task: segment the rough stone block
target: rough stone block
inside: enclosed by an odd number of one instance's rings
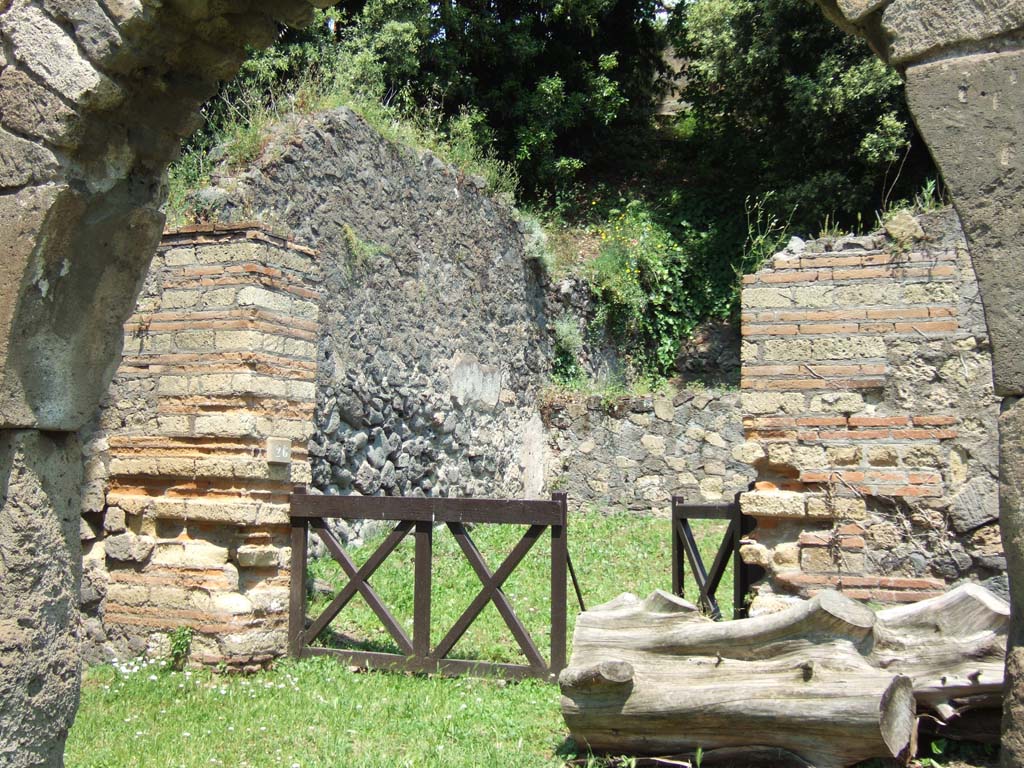
[[[226,565],[229,559],[229,549],[200,539],[187,539],[158,543],[153,554],[153,563],[161,565],[174,565],[192,568],[215,568]]]
[[[747,308],[777,308],[793,306],[794,301],[787,291],[773,288],[745,288],[742,293],[742,307]]]
[[[1014,52],[969,56],[908,68],[907,75],[908,100],[931,151],[939,165],[956,202],[979,283],[993,349],[994,382],[997,394],[1024,394],[1024,317],[1019,310],[1024,287],[1024,230],[1018,213],[1024,203],[1024,129],[1019,118],[1024,110],[1024,53]],[[1024,11],[1020,3],[992,1],[992,5],[1021,15]],[[974,7],[972,18],[990,3],[968,3]],[[952,15],[942,13],[943,23],[955,23]]]
[[[105,550],[107,557],[115,560],[131,562],[145,562],[153,551],[154,543],[149,536],[138,536],[130,531],[121,534],[109,537],[105,541]]]
[[[790,414],[803,414],[807,408],[807,402],[803,393],[795,392],[742,392],[741,397],[741,407],[744,414],[758,415],[763,414],[785,413]],[[812,410],[820,410],[815,408],[812,405]]]
[[[0,637],[0,764],[12,766],[54,766],[62,764],[63,746],[77,706],[80,665],[77,631],[82,559],[79,532],[80,524],[78,494],[82,478],[80,448],[74,436],[55,436],[33,431],[0,431]]]
[[[840,550],[833,550],[821,547],[803,547],[800,553],[800,565],[802,570],[808,573],[861,573],[865,570],[866,561],[863,553]]]
[[[846,18],[851,21],[857,21],[884,6],[892,0],[837,0],[838,7]]]
[[[56,157],[51,152],[41,145],[14,135],[0,128],[0,190],[9,190],[31,185],[45,184],[53,179],[58,167]]]
[[[753,441],[746,441],[735,446],[732,450],[731,455],[737,461],[747,464],[754,464],[765,457],[766,453],[764,448],[760,443]]]
[[[740,547],[740,554],[742,561],[746,564],[757,565],[767,569],[771,568],[772,559],[770,550],[762,544],[758,543],[746,544]]]
[[[860,520],[867,516],[866,502],[860,498],[833,497],[829,499],[822,497],[807,497],[807,514],[808,518],[829,519],[845,519]]]
[[[661,436],[648,434],[641,437],[641,444],[648,453],[653,456],[663,456],[665,453],[665,438]]]
[[[1016,0],[894,0],[883,13],[882,27],[890,37],[890,54],[892,64],[904,64],[939,50],[976,43],[1024,28],[1024,6]]]
[[[792,491],[751,491],[741,495],[740,500],[742,513],[758,517],[785,518],[802,518],[806,514],[804,494]]]
[[[962,534],[999,519],[998,485],[993,478],[977,477],[967,482],[952,499],[948,514],[950,522],[954,529]]]
[[[41,10],[32,6],[20,5],[0,16],[0,29],[11,42],[15,60],[30,70],[67,101],[73,103],[89,102],[95,107],[110,107],[119,102],[123,95],[115,84],[100,73],[79,53],[78,44]]]
[[[797,543],[793,542],[785,542],[775,547],[772,554],[772,562],[776,570],[791,570],[799,567],[799,547]]]
[[[241,567],[277,567],[280,563],[280,558],[281,554],[278,548],[270,546],[247,545],[243,545],[238,547],[236,555],[236,562]]]
[[[863,397],[860,393],[844,392],[834,392],[815,396],[811,398],[809,411],[819,413],[857,413],[863,410],[865,406]]]

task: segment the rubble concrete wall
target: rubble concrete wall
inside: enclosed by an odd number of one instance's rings
[[[543,492],[542,427],[535,402],[549,367],[542,269],[526,253],[523,229],[509,204],[493,197],[482,178],[469,176],[432,154],[388,141],[353,111],[343,108],[279,125],[259,159],[240,171],[222,170],[205,197],[223,221],[254,215],[316,247],[321,254],[325,297],[318,354],[317,411],[310,449],[314,490],[330,495],[488,496],[537,497]]]

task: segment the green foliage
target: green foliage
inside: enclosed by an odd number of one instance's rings
[[[190,656],[193,636],[193,628],[186,626],[179,626],[170,632],[168,636],[169,646],[167,665],[169,669],[179,670],[184,668]]]
[[[361,239],[352,227],[347,223],[342,223],[342,238],[345,250],[345,267],[349,277],[371,265],[376,258],[387,253],[387,248]]]
[[[774,213],[782,218],[794,211],[793,225],[807,233],[828,214],[849,228],[859,213],[869,221],[895,184],[914,189],[932,168],[930,159],[910,122],[899,75],[880,61],[863,43],[839,30],[806,0],[696,0],[677,4],[670,24],[677,49],[688,61],[682,97],[693,106],[688,128],[703,150],[700,171],[724,185],[734,199],[775,190]]]
[[[680,342],[710,313],[728,308],[732,296],[716,302],[708,274],[703,271],[703,262],[690,256],[704,248],[706,237],[682,220],[671,226],[662,222],[652,208],[640,201],[631,201],[622,209],[612,209],[603,225],[598,230],[601,242],[599,254],[589,265],[587,276],[598,305],[597,319],[628,354],[634,375],[667,376],[673,371]]]
[[[910,198],[888,201],[883,210],[878,213],[877,224],[881,226],[896,214],[905,211],[913,214],[924,213],[937,210],[949,204],[947,191],[937,176],[925,180],[919,189]]]
[[[663,42],[654,19],[657,6],[650,0],[586,0],[568,5],[559,0],[503,0],[487,5],[445,1],[434,5],[420,0],[358,0],[347,4],[342,40],[353,59],[360,62],[356,83],[360,91],[381,93],[385,101],[409,108],[437,109],[448,123],[467,113],[476,115],[476,127],[485,128],[499,158],[514,165],[529,194],[542,198],[579,172],[599,142],[650,118],[659,88],[656,78]]]
[[[785,243],[790,231],[790,220],[781,220],[772,210],[771,202],[776,193],[770,192],[755,199],[748,197],[745,204],[746,210],[747,234],[741,259],[736,268],[737,278],[735,286],[738,301],[742,275],[754,273],[761,268],[764,263],[781,249]]]
[[[216,144],[227,143],[229,158],[241,165],[259,156],[267,124],[294,107],[303,90],[319,92],[311,107],[323,101],[323,93],[344,94],[343,101],[361,112],[385,109],[389,118],[417,123],[417,129],[443,138],[453,162],[466,166],[465,148],[474,164],[484,155],[493,164],[502,164],[501,175],[519,175],[528,194],[542,199],[573,178],[602,143],[650,118],[660,89],[656,75],[661,67],[662,36],[654,17],[658,6],[651,0],[585,0],[568,6],[560,0],[501,0],[489,5],[429,3],[424,0],[352,0],[316,14],[315,22],[303,30],[284,30],[272,49],[251,51],[238,76],[204,107],[205,127],[190,141],[185,153],[209,153]],[[191,160],[176,173],[174,193],[204,180]]]
[[[554,338],[554,344],[552,366],[552,378],[555,383],[567,387],[571,387],[579,382],[584,376],[584,372],[580,365],[579,356],[583,348],[583,337],[576,319],[572,314],[566,314],[555,320],[552,326]]]
[[[488,130],[480,113],[471,108],[462,109],[448,121],[440,111],[406,109],[400,96],[387,90],[387,71],[398,64],[382,62],[375,53],[350,35],[339,40],[326,29],[329,20],[340,26],[340,11],[317,12],[316,21],[306,30],[287,31],[273,48],[252,53],[238,76],[204,107],[205,124],[186,145],[180,159],[169,169],[168,219],[174,225],[209,218],[213,212],[204,209],[194,193],[208,183],[211,170],[222,159],[237,167],[251,163],[264,151],[270,127],[299,114],[309,114],[342,106],[351,107],[388,139],[402,145],[429,150],[469,174],[481,176],[495,195],[511,200],[519,184],[513,166],[499,159],[489,145]]]

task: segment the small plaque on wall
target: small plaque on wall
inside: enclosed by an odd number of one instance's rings
[[[291,443],[290,439],[284,438],[271,437],[266,439],[266,454],[268,463],[275,464],[287,465],[291,463]]]

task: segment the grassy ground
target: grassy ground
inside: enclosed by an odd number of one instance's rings
[[[592,512],[573,516],[569,528],[569,548],[586,604],[591,607],[628,591],[644,597],[656,588],[671,589],[671,553],[668,520],[624,515],[606,515]],[[453,537],[444,529],[437,529],[434,541],[432,621],[432,645],[439,641],[482,588]],[[549,646],[550,601],[550,536],[544,535],[506,582],[503,590],[544,654]],[[493,604],[489,604],[449,655],[453,657],[519,663],[526,662]],[[371,584],[411,635],[413,610],[412,574],[414,550],[412,536],[408,536],[371,579]],[[400,650],[361,598],[345,608],[330,626],[338,634],[326,644],[396,653]],[[525,526],[480,526],[470,534],[493,572],[525,532]],[[694,521],[705,564],[709,567],[726,526],[718,521]],[[336,562],[325,557],[311,564],[310,573],[340,589],[347,581]],[[728,618],[731,614],[731,567],[721,582],[722,610]],[[577,607],[573,590],[569,589],[569,631],[571,635]],[[373,553],[373,545],[356,550],[353,557],[359,566]],[[329,601],[325,598],[313,601],[309,615],[316,616]],[[685,581],[689,597],[696,600],[697,590],[692,576]],[[342,635],[358,642],[343,642]]]
[[[534,680],[509,685],[497,680],[459,679],[356,671],[329,659],[283,660],[271,671],[251,676],[220,676],[205,670],[168,671],[160,662],[129,661],[87,670],[83,683],[81,706],[67,745],[67,768],[196,768],[212,766],[243,768],[391,768],[405,766],[449,768],[562,766],[577,755],[560,716],[557,686]],[[668,520],[590,513],[571,517],[568,540],[588,606],[604,602],[626,590],[642,595],[671,585]],[[435,538],[434,643],[439,639],[480,587],[450,536],[439,530]],[[544,576],[547,542],[538,545],[505,590],[545,654],[548,586]],[[457,646],[452,656],[518,662],[516,644],[492,606]],[[402,620],[411,620],[411,543],[402,546],[370,581]],[[358,601],[336,619],[337,629],[386,650],[391,642],[367,607]],[[493,570],[519,537],[514,530],[479,525],[472,534]],[[710,522],[695,526],[707,563],[721,537],[722,524]],[[336,584],[344,582],[335,566],[323,561],[311,565],[312,574]],[[935,764],[959,768],[989,765],[983,759],[963,761],[959,753]],[[358,563],[370,555],[373,544],[354,553]],[[731,613],[728,588],[723,593],[723,612]],[[310,605],[314,616],[326,600]],[[576,613],[570,604],[570,631]]]
[[[573,754],[559,713],[557,686],[531,681],[508,685],[496,680],[450,679],[382,673],[357,673],[329,659],[281,662],[273,671],[250,677],[217,676],[202,670],[175,672],[134,662],[91,669],[85,674],[80,711],[67,745],[68,768],[192,768],[215,765],[260,768],[299,766],[306,768],[396,766],[554,766]],[[626,590],[645,595],[656,588],[671,588],[669,521],[632,515],[574,514],[569,525],[569,546],[588,606],[604,602]],[[450,535],[440,529],[435,536],[433,630],[435,644],[475,595],[480,586]],[[550,542],[545,536],[506,585],[505,592],[546,655],[549,586],[545,578]],[[516,644],[492,605],[455,649],[452,656],[514,662],[521,660]],[[370,581],[402,621],[411,622],[411,585],[412,541],[405,542]],[[372,614],[358,598],[336,618],[337,629],[386,650],[394,647]],[[519,527],[479,526],[471,534],[493,570],[523,532]],[[710,522],[696,527],[708,563],[721,536],[722,524]],[[344,583],[335,564],[322,561],[311,564],[311,574],[336,584]],[[361,563],[373,550],[372,544],[353,553]],[[326,601],[311,604],[314,616]],[[570,632],[576,607],[570,602]]]

